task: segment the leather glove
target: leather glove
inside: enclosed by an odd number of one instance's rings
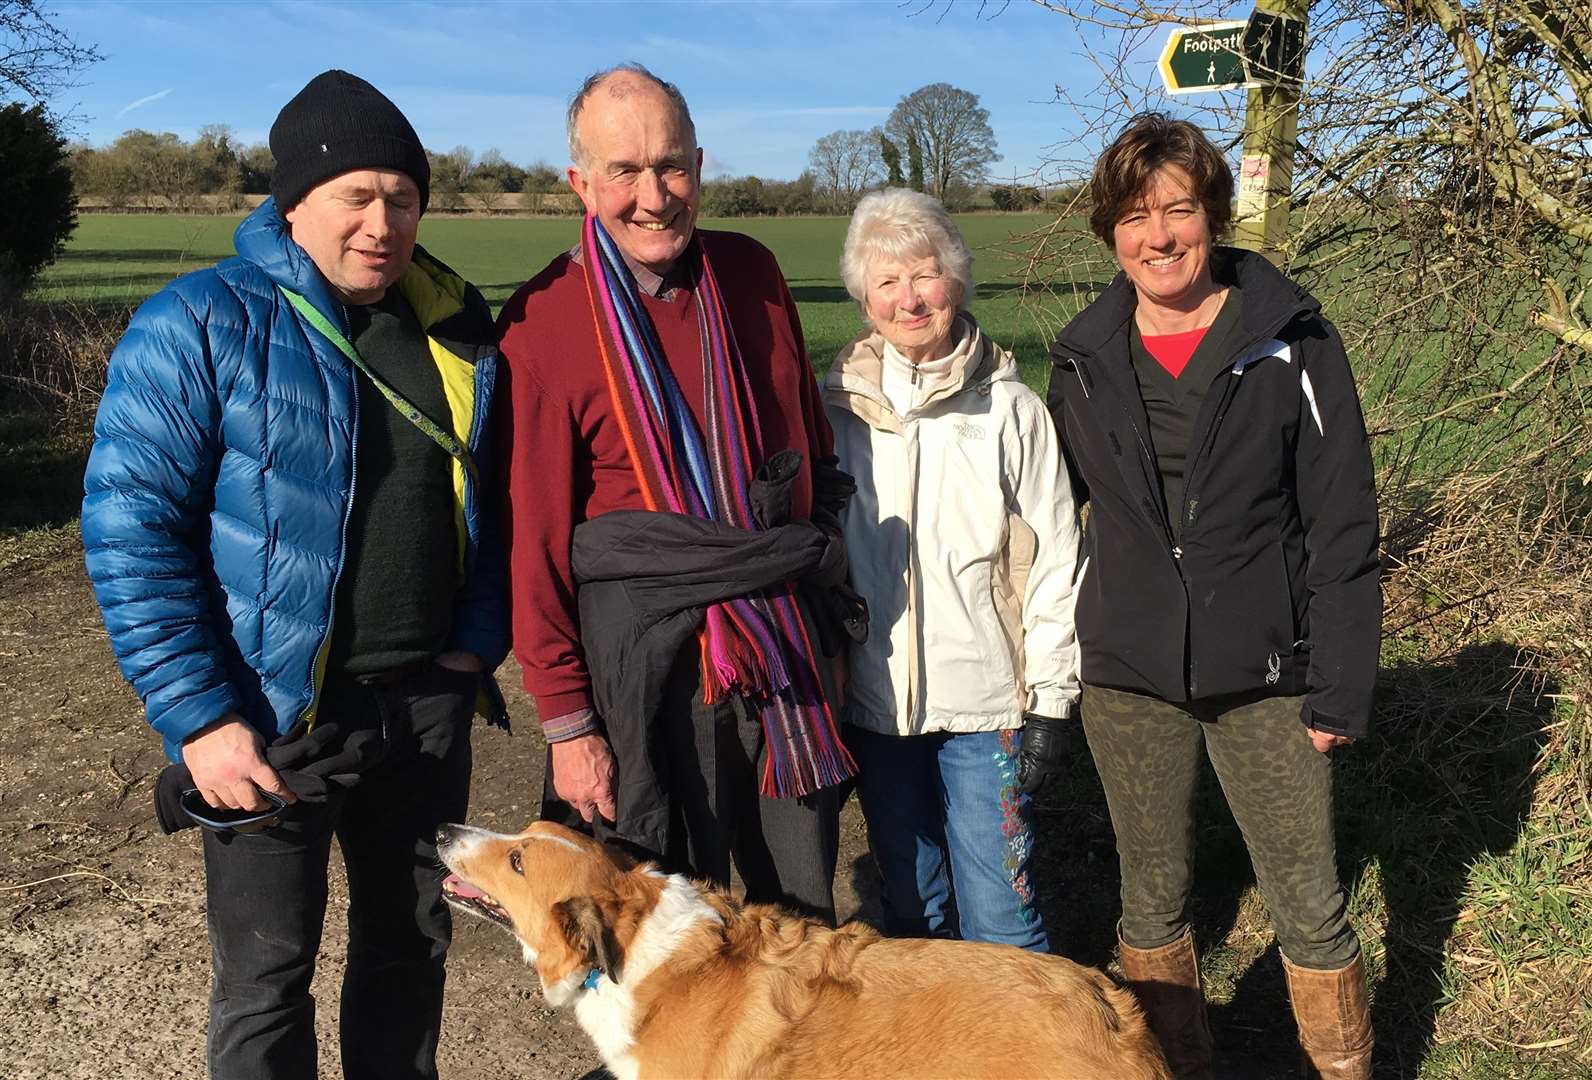
[[[1030,714],[1025,717],[1017,770],[1017,793],[1030,795],[1038,792],[1051,776],[1059,774],[1072,754],[1072,745],[1078,721],[1070,719],[1057,719]]]

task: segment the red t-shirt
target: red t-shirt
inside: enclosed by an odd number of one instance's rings
[[[545,721],[590,707],[590,682],[581,645],[570,549],[572,530],[582,521],[616,509],[644,509],[635,474],[617,422],[598,352],[583,268],[566,255],[559,256],[511,298],[499,316],[500,350],[496,418],[500,489],[505,499],[514,643],[526,685]],[[808,361],[796,307],[772,254],[757,241],[736,233],[697,231],[698,242],[706,243],[742,356],[768,457],[785,448],[798,450],[810,465],[793,487],[793,517],[807,517],[811,506],[811,460],[832,453],[833,441]],[[704,388],[695,294],[682,288],[668,300],[642,296],[671,370],[699,424],[703,424]]]
[[[1210,327],[1205,327],[1185,332],[1165,335],[1141,335],[1144,346],[1152,358],[1174,378],[1178,378],[1194,354]]]

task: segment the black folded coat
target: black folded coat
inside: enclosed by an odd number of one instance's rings
[[[815,470],[815,519],[790,521],[790,487],[801,466],[801,455],[785,450],[768,460],[749,491],[762,531],[751,531],[689,515],[648,511],[613,511],[578,525],[572,536],[572,567],[577,583],[581,638],[592,683],[593,702],[616,758],[617,835],[651,852],[665,849],[669,818],[668,788],[656,756],[653,731],[667,682],[680,654],[692,642],[709,604],[793,582],[799,583],[807,629],[831,656],[838,637],[866,638],[866,605],[845,586],[844,543],[838,527],[838,513],[855,485],[828,460]],[[567,808],[551,794],[550,769],[542,816],[568,821]]]

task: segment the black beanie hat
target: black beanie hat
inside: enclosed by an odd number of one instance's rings
[[[430,172],[425,150],[411,125],[394,103],[368,82],[345,71],[332,69],[315,77],[281,110],[270,131],[269,145],[276,162],[270,185],[278,212],[284,215],[317,184],[345,172],[363,168],[388,168],[408,175],[419,188],[421,211],[428,205]]]

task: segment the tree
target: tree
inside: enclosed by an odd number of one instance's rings
[[[878,181],[881,172],[880,147],[880,133],[876,129],[835,131],[820,138],[809,153],[809,161],[815,184],[833,213],[850,213],[861,194]]]
[[[474,187],[478,194],[482,194],[482,187],[495,184],[497,192],[514,194],[523,190],[526,178],[526,170],[507,160],[497,148],[491,148],[484,152],[476,163],[473,171]]]
[[[879,137],[882,160],[887,170],[887,184],[892,187],[901,187],[905,185],[905,179],[901,169],[901,154],[898,145],[881,131]]]
[[[921,146],[915,134],[909,132],[907,136],[908,162],[908,186],[914,191],[922,193],[925,189],[923,156]],[[943,188],[940,194],[943,200],[944,194]]]
[[[101,152],[105,159],[104,182],[111,187],[122,205],[152,196],[162,198],[166,207],[181,210],[190,209],[197,196],[204,191],[205,165],[178,136],[170,132],[155,133],[133,128],[124,133],[108,148]]]
[[[40,102],[70,85],[76,71],[103,58],[92,46],[81,45],[52,23],[52,13],[33,0],[0,0],[0,91],[11,91]]]
[[[247,194],[269,194],[271,178],[275,167],[274,157],[267,144],[262,143],[249,146],[239,153],[240,181],[242,191]]]
[[[805,170],[794,181],[769,181],[764,184],[765,192],[773,212],[786,215],[812,214],[819,210],[819,197],[815,178],[811,170]]]
[[[563,173],[544,162],[539,161],[527,169],[521,190],[528,193],[543,194],[562,193],[565,189],[565,182]]]
[[[490,213],[495,213],[503,204],[505,194],[502,181],[493,175],[475,175],[468,182],[469,193],[474,195],[481,208]]]
[[[754,176],[727,178],[703,184],[701,208],[705,215],[720,217],[735,217],[768,214],[769,208],[762,179]]]
[[[999,159],[988,111],[980,106],[978,96],[945,83],[934,83],[912,92],[896,105],[885,126],[886,132],[899,144],[916,142],[922,159],[923,174],[922,189],[942,198],[955,182],[975,187],[983,181],[986,166]]]
[[[462,205],[462,196],[467,191],[474,165],[474,152],[468,147],[461,145],[443,154],[427,150],[430,167],[430,203],[435,208],[444,211],[458,210]]]
[[[243,184],[243,172],[233,140],[232,128],[223,124],[208,124],[201,127],[198,137],[189,149],[195,172],[195,185],[198,193],[220,195],[229,210],[239,205]]]
[[[0,171],[0,233],[0,309],[29,288],[39,273],[59,256],[76,224],[76,200],[65,140],[60,134],[56,123],[39,104],[27,108],[15,103],[0,107]]]

